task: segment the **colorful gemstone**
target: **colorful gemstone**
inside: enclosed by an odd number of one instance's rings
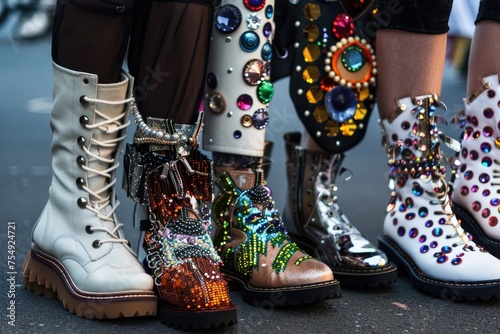
[[[491,150],[491,145],[488,143],[482,143],[480,146],[482,152],[487,153],[489,153]]]
[[[462,263],[462,259],[460,258],[455,258],[451,261],[452,265],[458,265]]]
[[[250,127],[252,124],[252,117],[249,115],[243,115],[240,120],[241,125],[244,127]]]
[[[350,36],[354,33],[354,20],[348,15],[343,13],[338,15],[335,19],[332,24],[333,25],[332,30],[334,36],[338,39],[346,38]]]
[[[408,220],[413,220],[416,216],[416,214],[414,213],[409,213],[405,215],[405,218]]]
[[[491,137],[494,133],[494,131],[492,127],[488,126],[486,126],[483,130],[483,135],[486,137]]]
[[[437,241],[433,241],[430,243],[430,247],[432,248],[436,248],[438,246],[438,242]]]
[[[489,218],[488,223],[491,227],[492,225],[492,227],[497,225],[498,223],[498,219],[494,216],[493,216]]]
[[[272,18],[274,10],[272,5],[268,5],[265,10],[265,14],[267,19],[268,19]]]
[[[274,94],[274,88],[273,84],[269,81],[265,80],[263,80],[261,84],[258,86],[257,91],[257,96],[260,101],[265,104],[269,103],[272,99]]]
[[[230,33],[235,31],[240,25],[242,20],[242,16],[240,11],[237,7],[233,5],[228,4],[220,7],[217,12],[215,16],[215,20],[216,26],[218,30],[224,33]]]
[[[271,60],[272,56],[272,48],[271,44],[267,43],[265,43],[262,48],[261,51],[262,60],[267,61]]]
[[[481,215],[484,218],[488,218],[490,215],[490,210],[487,208],[486,208],[482,210]]]
[[[448,259],[449,258],[445,255],[441,255],[443,256],[439,256],[437,259],[437,263],[441,264],[446,262]]]
[[[269,38],[272,34],[273,30],[272,25],[270,22],[268,22],[264,24],[263,29],[263,33],[266,38]]]
[[[423,235],[419,237],[419,242],[423,243],[424,242],[425,242],[427,238],[425,237],[427,236]]]
[[[414,183],[412,187],[412,193],[417,196],[421,196],[423,194],[423,190],[421,186],[417,183]]]
[[[489,157],[483,157],[481,161],[481,164],[486,167],[490,167],[492,164],[492,159]]]
[[[485,118],[489,118],[488,119],[493,117],[494,116],[494,112],[491,108],[487,108],[483,110],[483,114]]]
[[[319,5],[311,2],[309,2],[304,6],[303,10],[305,18],[310,21],[313,21],[317,19],[321,16],[321,10]]]
[[[248,9],[252,11],[258,11],[265,7],[265,0],[244,0],[243,2]]]
[[[468,195],[469,191],[468,187],[464,186],[463,185],[460,189],[460,194],[464,196]]]
[[[250,109],[251,108],[253,104],[253,100],[251,96],[246,94],[241,94],[237,99],[237,105],[240,109],[245,111]]]
[[[490,204],[494,206],[498,206],[500,204],[500,200],[497,198],[493,198],[492,200],[491,198]]]
[[[429,249],[429,246],[425,245],[423,245],[422,247],[421,245],[420,252],[423,253],[427,253]]]
[[[348,71],[352,72],[356,72],[360,70],[364,66],[366,59],[360,47],[354,46],[350,46],[345,49],[342,53],[341,60],[343,65]]]
[[[425,222],[425,226],[429,228],[433,226],[433,221],[431,220],[429,220]]]
[[[481,209],[481,205],[480,202],[476,201],[472,203],[472,209],[477,212]]]
[[[399,227],[397,231],[399,236],[404,236],[405,234],[405,228],[401,226],[402,227]]]
[[[326,93],[324,102],[325,106],[330,118],[342,124],[352,118],[355,114],[357,106],[357,100],[354,91],[344,86],[339,85],[335,87],[331,90]]]
[[[424,207],[420,208],[418,212],[420,217],[422,217],[422,218],[427,216],[428,214],[428,209]]]
[[[263,129],[268,125],[269,117],[267,110],[263,108],[261,108],[256,111],[255,111],[253,116],[252,118],[255,128],[259,129]]]
[[[241,138],[242,134],[241,131],[237,130],[233,133],[234,138],[238,139]]]
[[[311,43],[317,40],[320,34],[319,27],[315,24],[308,24],[304,27],[303,31],[305,39],[306,37],[307,42],[309,42]]]
[[[410,228],[409,234],[410,238],[414,238],[418,236],[418,230],[416,228],[412,228],[411,230]]]
[[[479,156],[478,152],[474,150],[472,150],[471,152],[470,150],[469,156],[471,160],[477,160]]]
[[[259,85],[269,73],[269,68],[263,60],[257,59],[250,59],[245,65],[243,71],[243,77],[246,83],[253,86]]]
[[[224,112],[226,108],[226,102],[223,96],[223,95],[218,92],[213,92],[209,94],[208,99],[208,103],[209,109],[213,112],[217,114]]]
[[[312,104],[316,104],[323,100],[324,96],[324,94],[320,87],[318,86],[311,86],[308,90],[306,94],[306,97],[309,103]]]
[[[246,52],[251,52],[255,51],[258,47],[260,43],[260,39],[258,35],[254,32],[252,31],[247,31],[241,35],[239,40],[239,44],[242,50]]]
[[[443,246],[441,249],[443,253],[447,253],[445,254],[452,252],[452,248],[449,246]]]
[[[471,188],[471,192],[476,193],[478,190],[479,189],[477,185],[473,185]]]
[[[491,98],[495,97],[496,93],[495,90],[491,89],[490,88],[487,92],[487,96],[490,98]]]
[[[463,176],[464,178],[464,179],[468,180],[472,179],[473,175],[473,172],[469,170],[465,172]]]
[[[310,62],[314,62],[316,60],[320,57],[321,53],[320,49],[318,45],[309,43],[304,47],[303,51],[303,55],[304,61],[310,63]]]
[[[485,183],[489,182],[490,178],[488,174],[484,173],[483,173],[479,175],[479,181],[484,184]]]
[[[440,228],[435,228],[432,230],[432,234],[437,237],[441,236],[443,234],[443,230]]]
[[[307,65],[302,74],[303,80],[310,84],[311,84],[315,82],[319,79],[320,73],[320,71],[318,67],[314,65],[309,65],[308,67]]]
[[[322,79],[321,78],[320,85],[321,89],[325,92],[327,92],[334,88],[335,87],[335,83],[333,78],[331,78],[328,76],[327,76]]]

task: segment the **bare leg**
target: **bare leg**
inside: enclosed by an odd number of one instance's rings
[[[482,84],[482,78],[489,75],[496,74],[500,74],[500,58],[496,55],[500,54],[500,43],[494,43],[497,41],[500,34],[500,23],[495,21],[485,20],[477,23],[471,47],[469,62],[469,69],[467,83],[467,96],[471,96]]]
[[[388,29],[379,31],[377,38],[378,85],[377,100],[380,117],[385,120],[394,112],[397,100],[407,96],[418,96],[426,94],[440,94],[444,69],[446,46],[446,34],[422,34]]]

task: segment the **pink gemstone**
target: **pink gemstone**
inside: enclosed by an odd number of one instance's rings
[[[489,217],[490,213],[490,210],[486,208],[484,209],[483,209],[481,214],[483,218],[485,218]]]
[[[488,222],[490,226],[496,226],[498,223],[498,219],[496,217],[492,216],[493,217],[490,217]]]
[[[354,22],[352,18],[348,15],[346,14],[339,14],[335,19],[332,24],[333,24],[332,31],[337,39],[346,38],[350,36],[354,33]]]
[[[252,106],[253,102],[252,97],[246,94],[242,94],[244,95],[240,95],[237,100],[237,104],[240,109],[246,111],[244,110],[249,110]]]
[[[478,202],[476,201],[472,203],[472,209],[477,212],[478,211],[481,209],[481,204]]]

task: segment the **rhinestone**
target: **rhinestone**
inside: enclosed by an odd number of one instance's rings
[[[401,226],[402,227],[399,227],[397,231],[399,236],[404,236],[405,234],[405,228]]]
[[[348,15],[343,13],[338,15],[335,19],[332,24],[333,25],[332,30],[334,36],[338,39],[346,38],[350,36],[354,33],[354,20]]]
[[[309,65],[308,67],[307,65],[302,74],[303,80],[310,84],[311,84],[318,80],[319,79],[320,71],[318,67],[314,65]]]
[[[406,206],[403,204],[401,204],[399,208],[400,213],[401,212],[405,212],[406,210]]]
[[[315,24],[308,24],[304,27],[303,32],[304,36],[307,42],[313,42],[317,40],[320,34],[319,27]]]
[[[451,261],[452,265],[458,265],[462,263],[462,259],[460,258],[455,258]]]
[[[264,24],[263,29],[263,33],[266,38],[269,38],[271,35],[273,31],[272,24],[269,22],[268,22]]]
[[[489,218],[488,223],[491,227],[492,225],[492,227],[497,225],[498,223],[498,219],[494,216],[493,216]]]
[[[307,44],[303,51],[303,55],[305,63],[306,62],[311,62],[315,61],[320,57],[321,53],[319,46],[315,44],[309,44],[311,43]]]
[[[305,18],[310,21],[313,21],[317,19],[321,16],[321,10],[319,5],[311,2],[310,2],[304,6],[303,10]]]
[[[241,35],[239,40],[239,44],[242,50],[246,52],[252,52],[256,50],[259,46],[260,42],[260,38],[259,37],[255,32],[251,31],[247,31]]]
[[[240,25],[242,20],[242,16],[240,11],[237,7],[233,5],[228,4],[220,7],[215,16],[216,26],[218,30],[224,33],[230,33],[235,31]]]
[[[446,221],[448,221],[444,218],[440,218],[438,221],[438,223],[442,225],[446,224]]]
[[[433,221],[431,220],[429,220],[425,222],[425,226],[429,228],[433,226]]]
[[[449,246],[443,246],[441,249],[443,253],[449,254],[448,253],[452,252],[452,248]]]
[[[471,192],[476,193],[478,190],[478,186],[477,185],[473,185],[471,188]]]
[[[478,152],[474,150],[472,150],[471,152],[470,150],[469,156],[471,160],[477,160],[479,156]]]
[[[421,196],[423,194],[423,190],[421,186],[417,183],[414,183],[412,189],[412,193],[417,196]]]
[[[269,69],[265,62],[261,60],[257,59],[250,59],[245,65],[243,71],[243,77],[246,83],[253,86],[259,85],[269,73]]]
[[[266,80],[265,80],[258,86],[257,91],[257,96],[259,100],[260,101],[265,104],[269,103],[272,99],[274,94],[274,87],[272,83]]]
[[[466,171],[463,176],[464,176],[465,179],[468,180],[472,179],[473,175],[473,172],[469,170],[470,171]]]
[[[412,228],[411,230],[410,228],[409,234],[410,238],[414,238],[418,236],[418,230],[416,228]]]
[[[489,182],[490,178],[488,174],[484,173],[483,173],[479,175],[479,180],[481,183],[485,183]]]
[[[399,219],[395,218],[393,220],[393,225],[397,225],[398,224],[398,220]]]
[[[427,216],[428,214],[428,209],[424,207],[420,208],[418,212],[420,217],[422,217],[422,218]]]
[[[429,249],[429,246],[425,245],[423,245],[422,247],[421,245],[420,252],[423,253],[427,253]]]
[[[462,186],[460,189],[460,194],[464,196],[468,195],[469,191],[469,190],[466,186]]]
[[[483,130],[483,135],[486,137],[490,137],[494,134],[494,130],[490,126],[486,126]]]
[[[342,124],[352,118],[355,114],[357,106],[357,100],[353,90],[350,89],[343,86],[337,86],[333,88],[333,89],[326,93],[324,101],[326,109],[331,119],[332,119]]]
[[[355,46],[351,46],[347,48],[342,52],[341,60],[343,65],[348,71],[353,72],[357,72],[362,68],[366,61],[366,59],[360,47]]]
[[[271,44],[267,43],[265,43],[262,48],[261,51],[262,60],[267,61],[271,60],[272,56],[272,48]]]
[[[490,215],[490,210],[487,208],[486,208],[482,210],[481,215],[484,218],[488,218]]]
[[[438,237],[442,235],[443,234],[443,230],[440,228],[434,228],[432,231],[433,236]]]
[[[274,10],[272,5],[268,5],[265,10],[265,14],[267,19],[270,19],[272,17]]]
[[[265,6],[265,0],[244,0],[243,2],[248,9],[252,11],[258,11],[264,8]]]
[[[250,109],[252,107],[253,103],[252,97],[251,96],[246,94],[241,94],[237,99],[237,105],[240,109],[245,111]]]
[[[423,235],[419,237],[419,242],[421,243],[425,242],[427,238],[425,237],[427,236]]]
[[[329,77],[330,76],[325,76],[320,82],[320,86],[323,91],[327,92],[334,88],[335,86],[335,84],[334,79]]]
[[[313,115],[317,123],[322,123],[328,120],[329,118],[327,113],[325,107],[321,106],[319,106],[315,108],[313,112]]]
[[[441,255],[443,256],[439,256],[437,259],[437,262],[441,264],[446,262],[448,259],[449,258],[445,255]]]
[[[472,209],[477,212],[481,209],[481,205],[480,202],[476,201],[472,203]]]
[[[500,148],[500,137],[498,138],[496,138],[495,141],[495,146],[496,148]]]
[[[226,108],[226,103],[224,98],[223,95],[217,92],[213,92],[209,94],[208,99],[208,103],[209,109],[213,112],[217,114],[224,112]]]
[[[264,129],[267,125],[269,120],[269,116],[267,110],[263,108],[261,108],[256,111],[255,112],[252,118],[255,128],[260,129]]]
[[[241,138],[242,134],[241,131],[237,130],[233,133],[234,138],[238,139]]]
[[[482,152],[487,153],[489,153],[491,150],[491,145],[488,143],[482,143],[480,146]]]
[[[491,198],[490,204],[494,206],[498,206],[500,202],[500,200],[497,198],[493,198],[492,200]]]
[[[495,96],[496,94],[494,90],[492,89],[490,89],[488,90],[486,95],[490,98],[496,97]]]
[[[416,216],[416,214],[414,213],[409,213],[405,215],[405,218],[408,220],[413,220]]]
[[[307,91],[306,96],[307,99],[309,103],[314,104],[318,103],[323,99],[324,95],[324,94],[320,87],[318,86],[311,86],[309,90]]]
[[[407,121],[403,121],[401,124],[401,128],[404,130],[408,130],[410,127],[410,123]]]
[[[433,241],[430,243],[430,247],[432,248],[436,248],[438,246],[438,242],[437,241]]]

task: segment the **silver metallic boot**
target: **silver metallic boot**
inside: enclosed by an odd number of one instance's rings
[[[24,285],[28,290],[53,298],[57,297],[70,312],[88,318],[109,319],[123,317],[150,316],[156,313],[156,298],[152,290],[154,281],[142,268],[122,231],[122,226],[116,218],[115,211],[118,205],[114,188],[116,171],[121,148],[125,135],[129,114],[127,104],[132,100],[125,97],[131,96],[132,78],[122,74],[121,82],[114,84],[98,84],[97,75],[73,71],[54,64],[54,104],[51,116],[51,127],[53,132],[52,151],[52,163],[53,175],[48,201],[33,230],[32,236],[33,242],[23,267]]]
[[[439,139],[444,139],[436,125],[438,118],[435,114],[436,110],[441,104],[435,95],[430,95],[413,98],[405,98],[398,101],[398,108],[394,118],[381,121],[391,169],[390,174],[390,186],[393,191],[384,220],[383,235],[379,237],[379,245],[398,266],[408,272],[414,286],[423,293],[449,300],[487,300],[494,297],[500,297],[500,261],[472,241],[472,237],[463,230],[451,209],[447,182],[444,156],[440,148]],[[446,143],[451,147],[454,142],[444,137]]]
[[[500,176],[499,166],[500,160],[500,133],[498,125],[500,121],[500,110],[499,106],[500,86],[497,75],[493,75],[483,78],[483,85],[478,93],[465,101],[464,136],[462,143],[462,149],[459,157],[461,164],[458,168],[457,177],[453,184],[454,188],[452,196],[453,204],[453,209],[463,226],[475,236],[474,240],[482,245],[496,257],[500,257],[500,226],[499,222],[500,196],[500,184],[497,180]]]
[[[289,188],[288,192],[289,200],[284,218],[291,238],[302,248],[310,254],[315,256],[330,266],[336,278],[345,287],[374,287],[387,284],[395,281],[397,276],[397,267],[388,261],[385,254],[364,238],[343,213],[337,203],[336,188],[335,182],[342,170],[343,154],[325,154],[313,152],[300,147],[301,133],[288,133],[284,135],[287,157],[287,171]]]

